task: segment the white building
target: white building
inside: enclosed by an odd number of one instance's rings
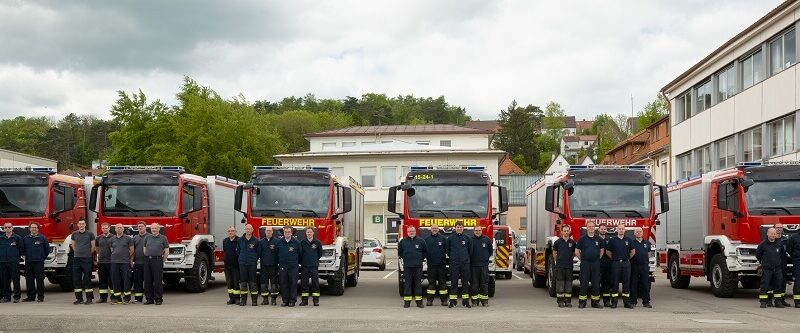
[[[16,152],[4,149],[0,149],[0,168],[17,168],[40,167],[46,167],[56,169],[57,167],[57,161],[50,159],[35,156]]]
[[[671,103],[671,147],[673,162],[672,180],[732,166],[741,161],[774,160],[798,160],[798,110],[800,106],[800,101],[797,97],[800,92],[800,72],[795,65],[797,60],[798,40],[796,33],[800,16],[800,4],[796,1],[786,1],[738,34],[661,89]]]
[[[274,156],[285,166],[324,166],[331,167],[335,175],[351,176],[361,183],[365,189],[365,229],[366,237],[373,237],[389,244],[396,242],[397,232],[397,216],[387,211],[388,188],[399,184],[403,175],[407,174],[410,166],[423,165],[471,165],[484,166],[494,182],[498,182],[498,166],[505,153],[501,151],[489,149],[489,142],[492,132],[484,130],[448,125],[418,125],[414,126],[376,126],[354,127],[323,132],[307,134],[306,138],[310,141],[310,151]]]
[[[566,135],[561,138],[560,145],[561,154],[567,157],[576,157],[579,153],[582,148],[584,151],[588,151],[589,149],[594,148],[597,139],[597,135]]]

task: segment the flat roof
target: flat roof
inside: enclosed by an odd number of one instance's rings
[[[328,137],[351,136],[364,136],[384,134],[403,135],[434,134],[491,134],[494,132],[489,130],[470,128],[447,124],[426,124],[424,125],[395,125],[373,126],[360,126],[344,128],[320,132],[306,134],[305,137]]]
[[[57,163],[57,161],[52,159],[42,157],[18,152],[0,148],[0,152],[6,152],[12,154],[19,155],[31,158],[39,159],[41,160],[50,161],[54,163]]]

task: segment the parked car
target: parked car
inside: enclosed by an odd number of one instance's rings
[[[386,266],[385,258],[384,247],[379,240],[372,238],[365,238],[363,244],[362,267],[367,266],[378,267],[380,271],[385,270]]]
[[[523,271],[524,267],[525,253],[527,249],[527,239],[526,235],[519,235],[516,240],[514,244],[514,263],[516,271]]]

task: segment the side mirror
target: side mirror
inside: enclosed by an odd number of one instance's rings
[[[397,201],[396,194],[397,192],[399,187],[397,186],[393,186],[389,188],[387,203],[387,205],[388,211],[397,214],[396,209],[396,199]]]
[[[567,190],[567,194],[570,196],[574,193],[574,181],[571,179],[564,183],[563,187],[566,192]]]
[[[98,192],[100,185],[96,185],[91,188],[89,200],[89,210],[96,213],[97,211],[97,200]]]
[[[744,178],[741,182],[741,186],[742,186],[745,192],[747,192],[750,186],[751,187],[755,183],[752,179],[748,178]]]
[[[236,187],[234,195],[234,210],[238,212],[243,213],[242,206],[244,190],[249,189],[253,189],[254,187],[253,185],[248,183],[249,184],[240,185]]]
[[[545,205],[544,209],[549,212],[554,212],[554,193],[557,186],[558,185],[551,185],[546,188],[545,193]]]
[[[344,188],[343,195],[343,206],[342,213],[346,213],[351,211],[352,209],[352,189],[348,188]]]
[[[669,211],[669,199],[668,194],[667,187],[663,185],[659,185],[659,193],[661,209],[661,213],[663,213]]]
[[[500,213],[507,212],[509,208],[509,200],[508,189],[505,187],[501,186],[499,188]]]

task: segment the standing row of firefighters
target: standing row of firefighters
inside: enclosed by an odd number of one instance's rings
[[[585,308],[590,298],[592,308],[601,308],[605,307],[616,308],[621,296],[625,308],[634,308],[637,304],[637,300],[641,299],[644,307],[651,308],[649,256],[653,244],[642,238],[644,232],[638,227],[634,231],[635,240],[625,235],[625,225],[621,223],[616,226],[616,235],[607,235],[607,227],[603,225],[597,227],[593,221],[586,221],[586,233],[576,242],[571,239],[571,229],[569,225],[561,225],[561,237],[553,243],[552,251],[557,303],[559,307],[572,307],[573,258],[577,256],[580,260],[580,281],[579,308]],[[602,293],[603,306],[599,305]],[[622,284],[622,293],[618,291]]]
[[[308,227],[302,240],[293,237],[293,227],[283,226],[283,237],[274,237],[272,228],[266,228],[260,240],[253,235],[254,227],[248,223],[243,236],[237,236],[235,228],[228,228],[228,237],[223,240],[224,260],[224,270],[227,283],[228,305],[235,304],[246,306],[248,294],[252,301],[252,306],[257,306],[259,292],[263,298],[261,305],[276,305],[279,287],[283,306],[295,307],[297,299],[297,283],[299,274],[301,290],[301,306],[307,306],[310,295],[314,306],[319,306],[320,293],[318,267],[322,252],[321,242],[315,238],[314,229]],[[257,266],[261,269],[260,281],[258,281]]]
[[[455,223],[455,233],[447,237],[440,233],[438,226],[434,224],[430,228],[431,235],[423,240],[416,235],[417,230],[412,226],[407,227],[407,236],[398,243],[398,258],[402,260],[404,288],[403,295],[404,307],[408,308],[413,299],[418,307],[423,308],[422,275],[423,261],[427,259],[428,282],[427,297],[427,305],[431,306],[438,293],[442,306],[449,305],[450,309],[456,306],[459,294],[458,292],[459,280],[462,288],[461,297],[463,306],[469,308],[473,305],[488,306],[489,260],[493,252],[493,241],[482,233],[482,226],[474,226],[474,236],[465,235],[463,221]],[[449,259],[450,287],[448,291],[446,282],[446,259]]]
[[[761,264],[762,270],[759,292],[760,308],[773,307],[782,308],[791,306],[785,301],[789,261],[793,266],[793,276],[795,280],[793,290],[794,308],[800,308],[800,284],[798,278],[800,274],[800,233],[796,233],[788,238],[783,237],[783,224],[776,224],[767,230],[767,239],[760,243],[756,251],[756,257]]]

